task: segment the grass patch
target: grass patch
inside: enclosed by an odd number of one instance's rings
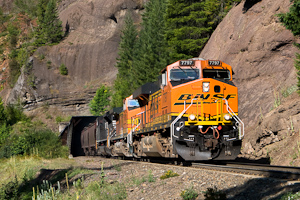
[[[105,182],[104,183],[100,183],[96,181],[95,181],[91,183],[90,183],[86,189],[86,195],[87,199],[91,199],[108,200],[117,200],[126,199],[127,195],[125,184],[117,182],[113,184],[109,184]]]
[[[138,186],[147,181],[145,177],[137,177],[133,176],[132,178],[131,176],[131,180],[134,185]]]
[[[148,182],[154,182],[157,180],[153,177],[155,176],[153,175],[151,170],[149,170],[148,172],[148,176],[147,179],[148,177]]]
[[[296,92],[298,88],[297,85],[292,85],[292,86],[282,89],[281,92],[282,96],[286,98],[287,97],[291,95],[292,93]]]
[[[57,116],[55,120],[56,120],[56,123],[67,122],[69,122],[71,118],[71,116],[61,117],[63,116]]]
[[[190,187],[182,191],[180,195],[184,200],[193,200],[197,198],[198,196],[198,192],[197,194],[196,190],[194,190],[193,186]]]
[[[0,180],[0,199],[32,199],[33,193],[33,187],[35,187],[35,192],[37,192],[36,186],[41,189],[41,186],[35,185],[41,180],[37,180],[38,172],[43,172],[43,170],[59,169],[63,169],[67,166],[75,165],[76,164],[73,160],[63,159],[62,158],[49,160],[41,158],[37,156],[14,156],[8,159],[0,159],[0,173],[2,178]],[[51,184],[53,183],[57,184],[57,180],[55,183],[52,179],[47,181]],[[38,193],[35,194],[38,195]]]
[[[154,174],[153,176],[151,169],[150,171],[149,169],[148,174],[147,176],[139,177],[132,176],[131,179],[132,184],[136,185],[137,186],[141,185],[142,183],[149,182],[156,182],[156,178],[154,178]]]

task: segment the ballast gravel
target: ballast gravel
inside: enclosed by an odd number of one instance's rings
[[[198,194],[197,200],[205,199],[205,194],[209,188],[214,188],[217,192],[226,193],[227,199],[238,200],[280,199],[285,193],[290,192],[297,193],[300,189],[300,182],[296,181],[288,181],[249,175],[238,174],[208,170],[172,165],[161,164],[146,162],[127,161],[100,157],[74,157],[75,161],[84,168],[94,170],[96,173],[85,178],[85,185],[90,182],[99,180],[101,171],[101,166],[103,163],[103,169],[106,179],[110,184],[117,181],[126,184],[127,195],[127,199],[132,200],[156,200],[183,199],[180,195],[184,190],[192,187]],[[159,179],[169,170],[179,175],[177,176],[165,179]]]

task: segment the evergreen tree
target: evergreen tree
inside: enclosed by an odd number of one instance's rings
[[[291,0],[294,2],[292,6],[290,7],[289,12],[284,14],[280,14],[278,15],[280,20],[284,25],[287,29],[291,30],[294,35],[295,36],[300,35],[300,0]]]
[[[233,3],[240,2],[240,0],[202,0],[204,1],[194,0],[187,1],[183,0],[169,0],[167,6],[166,14],[165,18],[167,29],[166,38],[170,47],[172,61],[194,57],[198,57],[201,51],[204,47],[210,36],[213,32],[218,24],[222,19],[231,7]]]
[[[38,47],[39,46],[46,44],[50,44],[59,42],[62,38],[63,37],[62,22],[59,20],[56,5],[56,0],[39,0],[39,2],[37,6],[38,27],[36,31],[36,39],[35,43]]]
[[[279,19],[284,25],[287,29],[291,30],[294,36],[299,36],[300,34],[300,0],[293,0],[293,4],[290,8],[288,13],[283,14],[279,14]],[[300,95],[300,54],[298,53],[296,53],[295,67],[297,72],[297,77],[298,81],[297,85],[298,87],[298,91],[297,91]],[[297,46],[299,50],[300,49],[300,45],[299,44],[295,44],[296,48]]]
[[[150,0],[145,6],[145,12],[142,16],[143,21],[139,39],[135,48],[137,51],[133,63],[133,68],[136,80],[134,86],[136,88],[141,85],[147,82],[155,81],[161,70],[166,67],[169,62],[169,57],[167,49],[167,43],[164,36],[165,34],[165,27],[164,16],[166,9],[166,0]]]
[[[131,94],[134,88],[133,88],[135,77],[132,69],[132,65],[135,49],[134,49],[137,39],[138,32],[137,31],[133,21],[131,15],[127,15],[125,21],[125,25],[122,31],[121,40],[119,48],[119,58],[117,58],[117,62],[116,67],[118,68],[118,72],[117,77],[114,83],[115,92],[112,98],[112,107],[117,107],[122,106],[122,100]]]
[[[62,38],[63,34],[62,23],[59,18],[58,16],[58,12],[56,6],[56,0],[50,0],[47,5],[44,21],[45,29],[45,40],[50,43],[55,43],[59,42]]]
[[[37,12],[37,20],[38,26],[35,32],[36,36],[36,39],[35,44],[38,46],[45,44],[44,37],[45,19],[45,14],[47,5],[49,1],[50,0],[39,0],[38,2],[37,9],[36,14]]]
[[[99,116],[104,114],[108,109],[109,104],[110,92],[109,88],[103,85],[98,89],[97,90],[96,94],[89,104],[91,113],[95,116]]]

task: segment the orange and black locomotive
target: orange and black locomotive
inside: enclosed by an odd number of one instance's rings
[[[139,158],[148,157],[181,158],[187,161],[193,161],[214,159],[219,160],[226,160],[235,159],[240,151],[241,145],[241,141],[244,135],[244,125],[238,116],[238,90],[232,81],[233,72],[232,67],[218,60],[206,60],[198,58],[197,59],[181,60],[169,65],[161,71],[161,74],[156,82],[146,83],[139,88],[129,97],[124,100],[123,108],[116,108],[97,120],[94,133],[90,133],[91,127],[83,130],[81,138],[84,151],[91,154],[101,155],[134,157]],[[92,148],[84,143],[88,134],[94,134],[94,136],[88,138],[95,138]]]

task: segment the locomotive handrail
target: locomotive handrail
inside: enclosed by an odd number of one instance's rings
[[[226,108],[228,112],[238,123],[242,124],[242,130],[240,131],[242,134],[243,135],[239,135],[239,139],[242,139],[244,136],[244,124],[240,118],[235,114],[229,105],[227,99],[223,98],[224,102],[225,100]]]
[[[186,103],[186,100],[184,103],[184,109],[171,124],[171,136],[170,134],[171,138],[171,144],[173,141],[173,137],[178,138],[180,138],[174,134],[174,126],[175,124],[183,115],[192,105],[194,100],[198,100],[195,98],[193,99],[192,99],[190,104],[187,108],[185,107]],[[185,139],[184,140],[188,141],[192,141],[194,140]]]

